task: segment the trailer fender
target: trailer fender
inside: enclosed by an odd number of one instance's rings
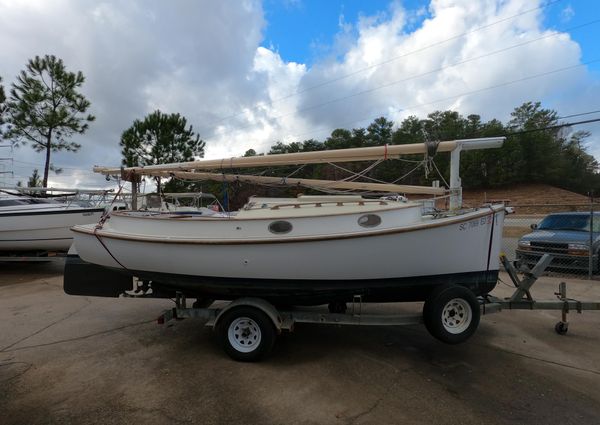
[[[259,309],[267,315],[272,321],[277,333],[281,333],[283,326],[283,321],[277,309],[270,303],[264,299],[256,298],[241,298],[235,300],[218,312],[217,317],[213,320],[209,320],[206,324],[214,329],[216,328],[223,314],[237,307],[247,306]]]

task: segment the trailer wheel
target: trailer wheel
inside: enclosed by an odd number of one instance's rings
[[[334,313],[345,314],[347,310],[347,306],[346,302],[338,301],[331,301],[328,305],[328,309],[330,313]]]
[[[214,299],[202,298],[197,298],[192,305],[192,308],[208,308],[214,301]]]
[[[560,335],[566,335],[568,331],[568,323],[561,321],[560,321],[556,323],[555,328],[556,333]]]
[[[271,350],[274,344],[276,335],[275,328],[270,318],[263,312],[257,308],[246,306],[242,306],[225,312],[218,322],[216,330],[221,343],[224,349],[231,358],[238,361],[244,361],[249,362],[258,361],[265,357]]]
[[[477,299],[473,293],[469,289],[462,286],[454,285],[446,285],[435,289],[425,303],[423,310],[423,317],[425,325],[430,334],[443,342],[450,344],[457,344],[465,341],[474,334],[477,328],[480,320],[480,307]]]

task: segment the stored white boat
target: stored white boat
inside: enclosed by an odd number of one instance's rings
[[[73,240],[73,235],[69,230],[72,226],[80,224],[95,223],[101,218],[104,208],[84,208],[73,204],[59,203],[49,199],[0,192],[0,251],[7,252],[38,251],[64,251],[68,250]]]
[[[213,215],[219,210],[212,207],[218,205],[215,195],[198,192],[190,192],[188,193],[166,193],[158,194],[154,193],[137,196],[140,204],[139,209],[145,211],[162,212],[180,214]]]
[[[600,303],[567,299],[565,282],[560,284],[558,301],[534,300],[528,290],[552,259],[547,254],[522,281],[505,257],[502,262],[517,289],[511,298],[501,300],[488,294],[498,281],[499,261],[505,206],[491,205],[468,209],[462,208],[458,160],[461,150],[500,146],[503,137],[471,141],[452,141],[433,146],[411,145],[244,158],[119,169],[97,168],[99,172],[132,180],[134,194],[139,175],[265,183],[302,185],[312,187],[407,193],[450,194],[450,208],[443,212],[435,209],[435,203],[410,202],[400,195],[369,199],[358,196],[302,196],[282,199],[252,198],[238,213],[212,215],[121,211],[110,214],[97,225],[74,226],[76,254],[67,257],[63,289],[70,295],[105,296],[173,297],[176,305],[157,318],[159,323],[186,317],[202,318],[214,329],[226,352],[236,360],[257,361],[269,353],[279,332],[293,330],[296,323],[347,325],[402,325],[422,323],[435,338],[450,344],[462,343],[476,331],[481,314],[513,309],[559,309],[564,314],[555,329],[563,335],[567,330],[566,314],[571,309],[599,309]],[[288,164],[390,159],[402,153],[434,153],[436,147],[451,152],[450,186],[447,191],[438,187],[421,188],[369,182],[331,181],[225,174],[223,169]],[[361,305],[368,302],[424,301],[422,315],[368,314]],[[319,309],[284,306],[329,303],[329,313]],[[186,304],[189,296],[198,298],[189,309]],[[213,298],[231,302],[211,305]],[[220,169],[221,173],[207,173],[199,170]]]
[[[294,304],[316,304],[333,301],[346,301],[359,294],[366,301],[404,301],[425,299],[433,288],[443,283],[456,283],[469,288],[477,295],[487,294],[496,284],[504,213],[502,204],[478,209],[460,209],[460,188],[453,184],[450,190],[454,207],[444,213],[432,214],[425,210],[422,203],[387,200],[371,200],[356,196],[326,196],[283,199],[252,198],[237,214],[205,217],[192,215],[127,212],[116,212],[98,226],[74,226],[75,248],[83,261],[136,277],[152,287],[153,293],[171,296],[177,291],[196,297],[227,299],[251,296]],[[282,178],[203,173],[199,171],[214,168],[219,164],[234,168],[305,163],[391,159],[405,153],[427,152],[432,147],[418,144],[219,160],[212,160],[125,169],[125,173],[186,178],[250,181]],[[448,192],[443,188],[299,179],[286,179],[283,183],[342,189],[357,187],[367,190],[443,195]],[[461,150],[500,146],[503,137],[470,141],[441,142],[434,147],[455,154]],[[86,267],[75,266],[64,275],[66,292],[70,281],[83,281]],[[452,166],[451,181],[459,183],[457,163]],[[97,168],[101,172],[111,175],[123,172],[119,169]],[[114,293],[123,289],[117,284]]]
[[[300,197],[290,199],[253,199],[235,215],[228,217],[211,217],[125,212],[116,212],[99,228],[92,224],[73,227],[77,254],[87,262],[124,271],[152,283],[152,289],[167,292],[182,291],[190,296],[226,299],[250,296],[298,304],[318,304],[338,300],[347,300],[358,294],[368,301],[402,301],[422,299],[435,286],[443,282],[458,282],[479,295],[487,294],[496,284],[504,211],[501,205],[480,209],[437,215],[422,215],[422,203],[369,200],[356,196]]]

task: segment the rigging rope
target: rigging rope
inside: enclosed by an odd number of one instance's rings
[[[445,186],[449,188],[450,186],[447,182],[442,174],[439,170],[435,162],[435,161],[432,160],[432,164],[437,172],[439,177],[440,177],[442,181],[445,185]]]
[[[123,189],[124,185],[120,183],[119,190],[115,195],[111,203],[105,212],[100,219],[98,223],[94,228],[93,234],[101,245],[115,262],[125,270],[129,271],[110,251],[102,240],[97,232],[102,229],[105,222],[109,219],[111,210],[110,208],[113,204]]]

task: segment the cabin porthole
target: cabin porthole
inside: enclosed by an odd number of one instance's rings
[[[375,227],[381,224],[381,217],[375,214],[367,214],[360,217],[359,216],[358,223],[360,226],[369,228],[371,227]]]
[[[285,234],[291,232],[292,228],[292,224],[290,222],[279,220],[281,221],[276,221],[271,223],[269,226],[269,230],[271,233],[278,234]]]

